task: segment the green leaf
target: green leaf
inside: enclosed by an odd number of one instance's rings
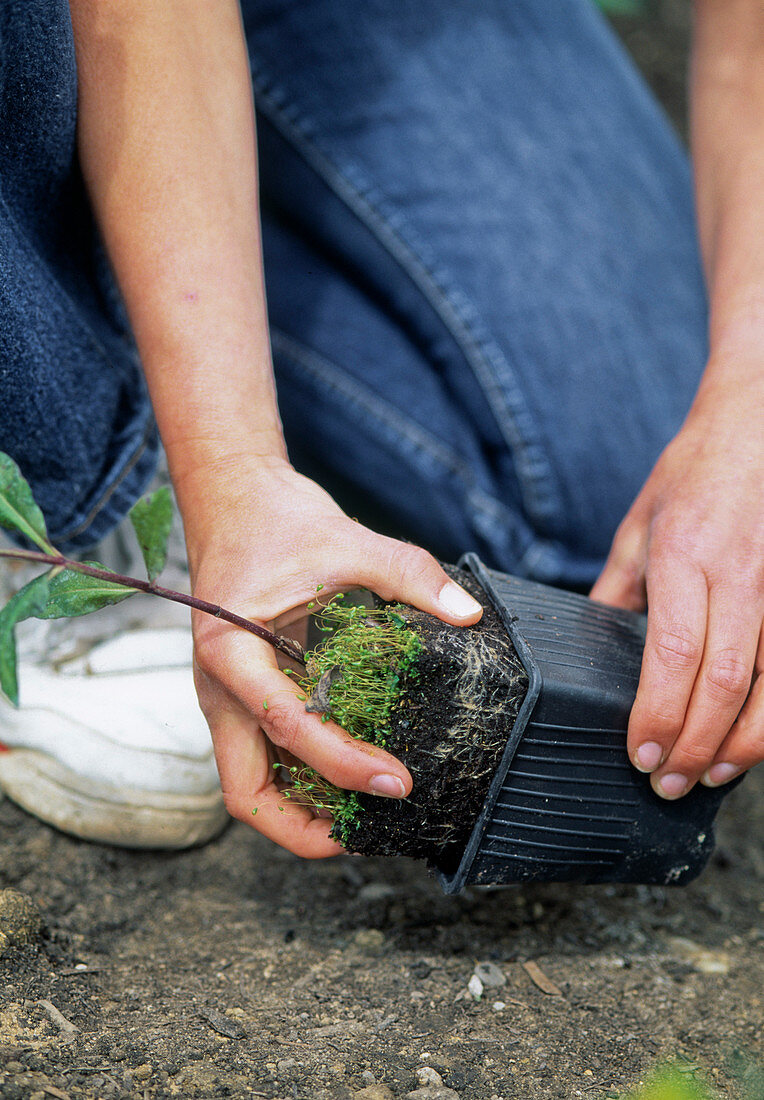
[[[118,603],[136,593],[137,589],[86,575],[70,569],[65,569],[50,576],[48,600],[41,611],[35,613],[37,618],[50,619],[81,616],[100,609],[108,605]],[[101,569],[106,568],[98,562],[91,561],[83,563]]]
[[[173,519],[173,505],[171,492],[166,486],[139,500],[129,514],[140,545],[147,571],[149,580],[153,581],[161,572],[165,566],[167,555],[167,547]]]
[[[30,582],[16,593],[0,612],[0,687],[14,705],[18,706],[18,689],[15,629],[17,623],[39,614],[47,605],[49,590],[49,574],[43,574]]]
[[[18,466],[7,454],[0,452],[0,525],[12,530],[16,530],[46,552],[51,553],[53,549],[48,540],[45,523],[41,510],[35,502],[29,485],[21,473]]]
[[[18,706],[18,691],[15,628],[18,623],[29,618],[50,619],[80,616],[121,601],[136,593],[136,589],[67,569],[58,571],[53,569],[31,581],[14,595],[0,612],[0,687],[13,704]],[[105,567],[96,562],[83,563],[101,569]]]

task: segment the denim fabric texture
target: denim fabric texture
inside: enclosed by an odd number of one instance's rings
[[[0,7],[0,448],[11,454],[32,483],[55,543],[69,549],[90,547],[117,524],[153,475],[158,441],[145,385],[124,313],[95,231],[75,157],[76,71],[68,3],[64,0],[5,0]]]
[[[639,76],[590,0],[470,0],[243,0],[258,118],[266,278],[280,406],[291,458],[365,522],[426,546],[449,561],[473,549],[491,566],[554,583],[584,588],[596,578],[615,530],[664,446],[678,430],[694,394],[706,355],[706,304],[694,227],[690,173],[684,152]],[[31,475],[55,530],[91,540],[117,519],[149,474],[153,442],[147,399],[121,313],[103,296],[110,282],[93,267],[97,251],[74,160],[74,65],[65,3],[6,4],[0,30],[3,130],[0,276],[4,444]],[[15,194],[22,174],[38,183],[31,193]]]

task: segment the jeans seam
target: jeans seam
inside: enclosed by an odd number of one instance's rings
[[[442,468],[459,481],[470,509],[491,517],[494,522],[517,529],[517,518],[512,511],[477,485],[468,465],[459,455],[418,425],[406,418],[393,406],[349,377],[340,366],[277,328],[271,327],[271,338],[274,351],[284,356],[342,398],[362,408],[390,432],[425,453]]]
[[[252,76],[258,108],[302,157],[305,162],[374,236],[421,292],[455,342],[481,388],[513,456],[526,512],[539,521],[555,520],[562,508],[553,472],[539,439],[531,439],[531,417],[505,357],[486,335],[477,335],[477,311],[465,295],[453,288],[446,288],[441,277],[423,261],[421,244],[417,252],[397,231],[403,220],[399,212],[393,217],[387,216],[373,199],[373,190],[360,179],[361,173],[344,172],[307,136],[299,125],[294,107],[287,114],[262,85],[260,75],[253,65]],[[512,395],[509,401],[494,382],[494,372],[501,372]],[[524,431],[518,421],[525,420]]]

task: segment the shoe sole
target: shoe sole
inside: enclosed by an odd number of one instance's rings
[[[91,780],[85,788],[82,777],[45,753],[33,750],[11,748],[0,752],[0,789],[15,803],[48,824],[79,838],[125,848],[154,849],[181,849],[205,843],[219,834],[229,819],[219,790],[191,796],[115,787]]]

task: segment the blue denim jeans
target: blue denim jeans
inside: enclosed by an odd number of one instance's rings
[[[243,0],[258,117],[265,265],[279,401],[291,458],[365,522],[426,546],[447,560],[473,549],[491,566],[549,582],[583,588],[595,579],[617,525],[690,406],[706,355],[706,305],[694,227],[690,177],[685,155],[638,74],[589,0],[470,0]],[[96,268],[79,232],[51,245],[51,219],[38,201],[28,232],[12,217],[1,228],[17,249],[0,253],[3,280],[0,343],[20,350],[3,376],[2,433],[40,491],[56,535],[81,546],[104,533],[146,483],[154,444],[148,402],[105,265]],[[58,195],[70,195],[86,223],[70,138]],[[73,59],[59,47],[54,78],[68,88],[67,115],[74,124]],[[36,92],[49,112],[63,111],[42,81]],[[29,281],[27,246],[33,229],[37,282]],[[9,5],[21,22],[34,3]],[[48,398],[28,396],[40,384]],[[38,65],[39,42],[27,64]]]

